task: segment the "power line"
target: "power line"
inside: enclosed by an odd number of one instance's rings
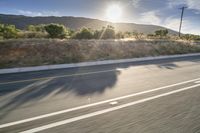
[[[181,30],[182,26],[183,16],[185,8],[188,8],[183,6],[182,8],[178,8],[182,10],[181,15],[181,17],[179,29],[179,38],[181,35]]]

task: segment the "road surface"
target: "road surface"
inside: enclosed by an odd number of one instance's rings
[[[33,132],[52,133],[64,133],[62,132],[72,133],[143,133],[200,133],[200,56],[194,56],[192,57],[183,57],[179,58],[130,63],[97,66],[43,71],[0,75],[0,132],[7,132],[11,133],[20,132],[29,133]]]

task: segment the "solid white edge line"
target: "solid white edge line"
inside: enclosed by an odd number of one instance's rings
[[[84,105],[81,106],[68,109],[55,112],[42,115],[34,117],[21,120],[7,123],[3,124],[0,125],[0,129],[3,128],[15,125],[24,123],[40,119],[49,117],[65,113],[73,111],[82,109],[90,107],[95,106],[106,103],[119,100],[124,99],[131,97],[140,95],[156,91],[161,90],[172,87],[179,85],[180,85],[196,81],[196,80],[200,80],[200,78],[195,78],[197,79],[193,79],[191,80],[185,81],[178,83],[170,85],[157,88],[141,92],[135,93],[128,95],[107,100],[94,103],[90,104]]]
[[[196,81],[195,83],[197,84],[200,83],[200,81]]]
[[[136,101],[125,104],[110,108],[102,110],[87,114],[72,118],[61,121],[60,121],[53,123],[38,127],[28,130],[21,132],[19,133],[33,133],[45,130],[51,128],[59,126],[73,122],[88,118],[99,115],[103,114],[120,109],[131,106],[141,103],[156,99],[162,97],[166,96],[180,92],[194,88],[200,86],[200,84],[197,84],[195,85],[172,91],[158,95],[146,98]]]

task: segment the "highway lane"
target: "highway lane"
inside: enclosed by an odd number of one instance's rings
[[[183,91],[187,91],[191,89],[194,89],[195,93],[196,95],[196,93],[195,89],[199,90],[200,84],[199,84],[195,82],[200,80],[200,79],[195,79],[189,81],[183,82],[176,84],[159,88],[153,90],[149,90],[143,93],[138,93],[134,95],[125,97],[118,97],[120,98],[114,100],[117,100],[118,104],[116,104],[116,106],[110,104],[110,102],[104,102],[104,103],[77,109],[72,111],[69,111],[65,113],[60,113],[60,115],[56,115],[52,117],[48,116],[48,117],[44,119],[40,119],[36,121],[33,121],[20,124],[16,124],[8,128],[5,128],[1,131],[6,132],[14,131],[16,132],[26,130],[27,133],[41,131],[51,128],[59,126],[61,126],[61,129],[55,130],[60,132],[69,131],[71,132],[71,129],[66,128],[66,125],[64,129],[61,125],[64,125],[79,121],[85,118],[87,123],[87,118],[94,117],[94,116],[103,115],[110,112],[129,107],[131,107],[138,104],[142,104],[146,102],[167,96],[173,95],[173,94],[182,92]],[[82,127],[77,124],[76,127],[76,132],[80,132],[82,131]],[[198,100],[197,100],[194,106],[198,108]],[[29,128],[34,128],[30,130],[26,129]],[[157,108],[155,105],[153,108]],[[185,98],[184,94],[182,97]],[[168,103],[168,100],[164,101],[166,102],[167,101]],[[110,118],[107,119],[112,119],[112,117]],[[184,100],[188,100],[190,99],[186,99]],[[175,113],[177,112],[173,112],[171,113]],[[0,127],[2,128],[2,124]],[[95,128],[93,129],[94,128],[91,129],[95,130]],[[87,129],[86,132],[88,132]],[[87,127],[83,128],[84,129]],[[117,128],[119,127],[114,127]]]
[[[1,109],[0,116],[0,124],[16,121],[41,115],[79,106],[93,103],[130,94],[149,90],[155,88],[188,80],[199,78],[200,73],[199,68],[199,57],[190,58],[185,58],[169,60],[161,60],[150,62],[146,62],[134,63],[97,66],[73,69],[66,69],[50,71],[38,72],[15,74],[1,75],[0,79],[2,79],[0,86],[0,105]],[[107,108],[108,104],[97,107],[99,108],[91,108],[70,114],[64,114],[39,121],[28,123],[27,128],[22,127],[19,131],[24,129],[35,128],[35,127],[65,119],[72,116],[82,115],[89,112],[96,111],[100,109]],[[193,82],[188,84],[179,86],[165,92],[194,85]],[[15,131],[19,125],[7,128],[2,130],[9,131]],[[140,98],[134,97],[137,99],[124,100],[123,103],[126,103],[140,99]],[[149,97],[161,93],[154,93],[152,94],[148,94]],[[14,83],[8,83],[13,81],[21,81]],[[144,95],[141,98],[145,98],[148,96]],[[41,77],[45,79],[37,79]],[[31,80],[29,81],[22,81],[24,80]],[[61,133],[64,129],[62,127]]]
[[[200,87],[195,89],[182,92],[165,97],[164,97],[133,106],[129,106],[129,107],[92,117],[78,121],[66,124],[52,128],[48,129],[42,130],[43,133],[55,132],[59,133],[66,132],[75,133],[79,132],[84,133],[98,133],[105,132],[114,133],[112,132],[119,133],[177,133],[200,133],[200,105],[199,103],[200,99],[199,94],[200,96]],[[30,130],[26,130],[27,132],[32,131]],[[32,128],[33,131],[37,129]]]

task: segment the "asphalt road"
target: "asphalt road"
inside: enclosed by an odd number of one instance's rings
[[[200,56],[189,57],[139,62],[97,66],[55,70],[23,73],[0,75],[0,132],[25,132],[64,133],[117,133],[200,133]]]

